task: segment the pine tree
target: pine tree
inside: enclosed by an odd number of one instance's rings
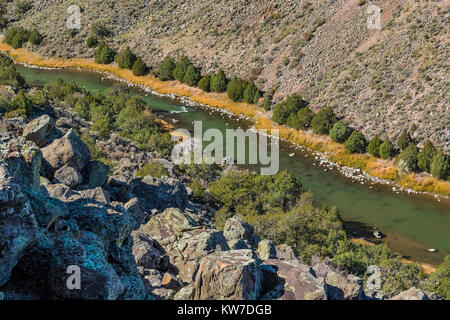
[[[431,164],[436,153],[436,150],[433,145],[430,141],[426,141],[422,150],[419,152],[418,157],[418,167],[422,170],[428,172],[430,172],[431,168]]]
[[[132,52],[129,46],[125,49],[120,51],[118,55],[116,57],[116,61],[118,64],[119,68],[130,69],[132,69],[133,65],[137,58]]]
[[[257,100],[258,98],[259,100],[259,92],[258,88],[253,84],[255,83],[249,83],[247,86],[247,87],[244,92],[244,101],[249,104],[255,104],[255,98],[258,96]]]
[[[417,147],[412,143],[407,147],[405,148],[399,156],[398,159],[398,165],[401,171],[405,172],[405,173],[409,172],[416,171],[418,167],[417,164],[417,156],[419,151]]]
[[[391,141],[388,139],[386,139],[380,146],[380,157],[383,159],[387,159],[393,157],[395,153],[395,148]]]
[[[201,76],[200,73],[199,69],[195,67],[192,65],[190,65],[187,70],[185,74],[182,82],[190,86],[197,86]]]
[[[446,180],[450,178],[450,157],[444,154],[445,153],[441,150],[440,150],[434,154],[433,160],[430,166],[430,171],[433,176],[438,179]]]
[[[314,133],[319,134],[328,134],[331,129],[333,126],[337,121],[337,119],[331,107],[328,107],[321,110],[316,114],[312,120],[311,125]]]
[[[352,130],[348,125],[341,121],[337,121],[333,126],[329,133],[329,135],[333,141],[340,143],[343,143],[348,139],[352,132]]]
[[[173,80],[173,71],[175,67],[174,60],[170,57],[168,55],[160,65],[158,71],[158,77],[160,80],[165,81]]]
[[[366,151],[367,141],[364,135],[359,131],[353,131],[349,138],[345,141],[344,146],[346,150],[352,153],[363,153]]]
[[[148,69],[148,68],[145,62],[139,57],[140,58],[137,58],[132,67],[132,71],[135,76],[143,76],[147,73]]]
[[[177,62],[175,67],[173,71],[173,77],[177,80],[181,82],[183,82],[184,77],[191,63],[187,57],[185,56],[184,56]]]
[[[211,78],[210,86],[211,92],[219,92],[217,93],[225,92],[227,89],[227,80],[224,71],[220,69],[217,73],[218,74],[213,75]]]
[[[378,136],[379,135],[375,135],[370,141],[368,145],[367,150],[370,154],[376,157],[380,157],[380,147],[383,142]]]
[[[403,150],[409,146],[413,141],[413,140],[411,137],[409,132],[405,129],[404,129],[401,134],[398,138],[397,142],[397,146],[402,150]]]
[[[199,81],[198,86],[200,89],[206,92],[210,92],[211,90],[210,86],[211,80],[211,75],[207,74]]]

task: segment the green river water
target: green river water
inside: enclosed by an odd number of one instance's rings
[[[387,236],[383,239],[390,248],[401,253],[406,257],[413,260],[437,264],[441,261],[445,255],[450,253],[450,200],[442,198],[440,202],[428,195],[406,194],[399,194],[392,191],[392,187],[377,184],[353,182],[334,169],[327,172],[314,161],[314,156],[308,151],[297,150],[289,143],[283,141],[280,145],[280,170],[287,169],[300,177],[304,189],[312,190],[319,205],[337,206],[350,232],[362,236],[370,236],[372,231],[378,229]],[[179,121],[177,127],[185,128],[192,131],[192,121],[202,121],[204,130],[211,128],[216,128],[223,131],[228,128],[248,128],[251,124],[246,121],[201,108],[185,107],[178,101],[149,94],[137,88],[131,88],[131,95],[141,95],[153,110],[167,112],[164,117],[168,120],[175,119]],[[98,73],[70,70],[42,70],[26,68],[18,64],[17,68],[29,83],[35,85],[41,85],[61,79],[78,82],[88,89],[94,91],[103,91],[114,83],[114,80],[105,79]],[[427,252],[428,247],[437,249],[436,253]],[[295,156],[289,157],[292,152]]]

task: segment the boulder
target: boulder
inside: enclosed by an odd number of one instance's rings
[[[169,266],[169,257],[165,253],[165,251],[158,242],[140,231],[133,231],[132,234],[133,240],[132,253],[134,257],[138,267],[145,269],[155,269],[163,271],[167,270]]]
[[[46,161],[44,171],[42,175],[48,177],[52,175],[57,170],[65,165],[71,166],[80,172],[88,163],[91,155],[89,149],[73,130],[71,128],[62,138],[54,140],[50,145],[42,148],[43,157]]]
[[[14,118],[4,118],[0,120],[0,131],[1,135],[8,137],[8,136],[17,137],[21,136],[26,125],[25,119],[21,117],[18,117]]]
[[[26,125],[23,131],[23,135],[26,139],[36,143],[37,146],[42,147],[49,142],[49,139],[54,132],[55,127],[54,124],[54,120],[47,115],[44,115],[40,117],[33,120]]]
[[[174,299],[175,300],[193,300],[195,295],[195,284],[193,283],[190,284],[182,288],[175,294]]]
[[[264,295],[262,299],[273,300],[273,299],[284,300],[325,300],[326,298],[324,284],[323,280],[318,279],[311,268],[295,260],[288,261],[284,260],[277,260],[269,259],[262,264],[262,268],[264,275]]]
[[[90,161],[84,169],[82,173],[83,177],[84,177],[83,184],[87,185],[89,189],[93,189],[98,187],[102,187],[106,183],[108,175],[110,168],[109,166],[100,161]]]
[[[326,277],[325,281],[326,285],[325,287],[328,300],[361,300],[363,292],[363,281],[361,278],[351,275],[347,276],[334,272],[329,272]]]
[[[402,292],[395,296],[390,299],[391,300],[429,300],[429,298],[427,294],[421,290],[415,287],[414,287]]]
[[[193,227],[197,227],[198,225],[190,216],[184,213],[178,208],[168,208],[163,213],[153,216],[141,229],[144,233],[150,236],[158,241],[165,238],[175,235],[180,234],[184,231],[192,229]]]
[[[284,245],[279,245],[275,247],[276,253],[276,258],[280,260],[294,260],[298,259],[295,249],[293,247],[286,244],[282,244]]]
[[[145,212],[142,207],[141,202],[137,197],[131,199],[126,203],[124,204],[124,208],[128,211],[137,222],[139,224],[143,224],[146,222],[146,218],[147,216]]]
[[[275,259],[276,257],[276,250],[274,245],[272,241],[268,240],[263,240],[259,242],[257,250],[258,255],[261,260]]]
[[[224,228],[224,234],[225,238],[229,241],[243,239],[241,240],[251,241],[253,237],[254,233],[254,227],[249,224],[237,216],[234,216],[226,221]]]
[[[201,261],[200,266],[195,281],[195,299],[208,300],[254,300],[259,299],[262,291],[262,273],[261,268],[257,261],[254,257],[254,253],[250,250],[234,250],[232,251],[218,251],[205,256]]]
[[[49,271],[49,282],[52,293],[58,298],[71,299],[80,299],[113,300],[118,299],[125,289],[124,285],[114,269],[108,262],[108,259],[105,253],[106,249],[102,241],[94,234],[90,232],[84,231],[75,239],[62,234],[56,239]],[[67,280],[70,275],[67,271],[69,266],[74,266],[80,268],[81,282],[81,290],[70,290],[67,285]]]
[[[67,165],[64,165],[64,166],[57,170],[56,171],[54,175],[54,183],[67,185],[68,187],[73,188],[79,185],[83,182],[83,180],[82,176],[79,171]]]

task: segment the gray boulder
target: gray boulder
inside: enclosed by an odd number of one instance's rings
[[[243,239],[241,240],[251,241],[254,234],[254,227],[249,224],[237,216],[234,216],[226,221],[224,228],[224,234],[225,238],[229,241]]]
[[[284,244],[283,244],[275,247],[276,253],[276,258],[280,260],[294,260],[298,259],[297,254],[294,248],[291,246]]]
[[[261,260],[275,259],[277,253],[274,245],[272,241],[268,240],[263,240],[259,242],[257,250],[258,255]]]
[[[54,175],[54,183],[67,185],[68,187],[73,188],[79,185],[83,182],[83,180],[82,176],[79,171],[67,165],[64,165],[64,166],[57,170],[56,171]]]
[[[327,296],[329,300],[361,300],[363,292],[363,280],[360,278],[352,275],[346,276],[339,273],[333,272],[329,272],[325,279]]]
[[[110,168],[109,166],[100,161],[90,161],[83,171],[82,174],[84,178],[83,183],[88,186],[89,189],[93,189],[98,187],[102,187],[106,183],[108,175]]]
[[[52,134],[55,134],[54,130],[55,128],[54,124],[54,120],[47,115],[44,115],[40,117],[33,120],[26,125],[23,131],[23,135],[26,139],[36,143],[37,146],[42,147],[49,142],[49,138],[50,138]]]
[[[395,296],[390,299],[391,300],[429,300],[429,298],[427,294],[421,290],[415,287],[414,287],[402,292]]]

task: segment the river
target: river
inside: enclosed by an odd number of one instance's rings
[[[377,229],[387,236],[383,240],[392,249],[413,260],[435,264],[440,263],[445,255],[450,253],[450,199],[443,199],[439,202],[428,195],[409,194],[393,192],[391,186],[369,183],[353,182],[335,169],[326,171],[317,162],[313,153],[295,148],[289,142],[281,142],[280,147],[280,170],[287,169],[300,177],[304,189],[311,190],[314,194],[318,205],[337,206],[349,232],[357,236],[370,236],[373,230]],[[187,107],[177,100],[151,95],[138,88],[131,88],[131,95],[141,95],[154,111],[164,111],[166,120],[176,119],[179,127],[192,130],[192,121],[203,121],[203,129],[216,128],[223,131],[227,129],[248,128],[251,124],[247,121],[202,108]],[[31,85],[41,85],[61,79],[80,83],[87,89],[93,91],[103,91],[114,84],[114,80],[103,78],[99,73],[71,70],[46,70],[32,69],[17,65],[18,70]],[[438,251],[434,253],[428,252],[427,248],[434,248]]]

